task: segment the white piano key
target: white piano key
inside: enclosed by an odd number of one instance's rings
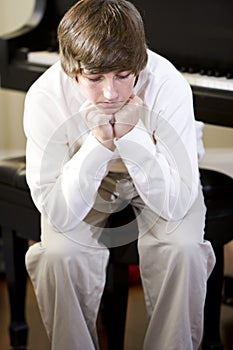
[[[219,89],[224,90],[233,91],[233,79],[228,79],[224,77],[221,77],[207,76],[196,73],[181,73],[191,86],[196,86],[208,88]]]
[[[33,52],[29,52],[27,58],[27,59],[29,63],[46,65],[49,66],[55,63],[59,60],[59,54],[56,52],[40,51],[37,51]]]
[[[181,73],[191,86],[196,86],[200,87],[217,89],[224,90],[233,91],[233,79],[228,79],[224,77],[218,77],[202,75],[197,73],[189,73],[183,72],[185,73]],[[28,55],[28,61],[29,63],[40,64],[49,66],[53,64],[59,60],[59,54],[56,52],[40,51],[36,51],[38,52],[29,52]]]

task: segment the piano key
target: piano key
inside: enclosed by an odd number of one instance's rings
[[[228,79],[225,77],[218,77],[193,73],[182,72],[182,74],[189,84],[193,86],[197,86],[201,87],[217,89],[224,90],[233,91],[233,80]],[[59,59],[59,55],[57,52],[41,51],[35,52],[29,52],[27,56],[28,63],[39,64],[49,66],[58,61]]]
[[[203,75],[196,73],[181,72],[181,73],[191,86],[193,91],[194,101],[195,116],[197,120],[201,120],[207,123],[224,126],[233,127],[232,109],[233,105],[233,79],[231,80],[223,76],[219,77]],[[43,51],[41,52],[32,52],[28,54],[29,61],[34,64],[38,64],[48,66],[59,60],[59,54],[56,52],[51,52]]]
[[[222,90],[233,91],[233,79],[228,79],[225,77],[219,77],[203,75],[196,73],[188,73],[184,72],[186,73],[181,73],[191,86],[197,86],[202,87]]]
[[[27,55],[27,60],[29,63],[45,65],[45,66],[49,66],[55,63],[59,60],[59,55],[57,52],[41,51],[37,51],[35,52],[29,52]]]

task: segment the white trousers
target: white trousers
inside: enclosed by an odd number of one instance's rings
[[[169,223],[156,215],[144,206],[134,189],[130,192],[128,180],[118,182],[117,193],[114,197],[122,197],[123,202],[129,199],[135,210],[139,231],[138,248],[140,260],[140,268],[149,322],[143,346],[143,350],[197,350],[201,342],[203,325],[203,313],[206,291],[206,283],[215,263],[215,257],[211,246],[208,241],[203,240],[205,216],[205,209],[201,189],[197,199],[190,211],[181,221]],[[104,182],[100,192],[103,201],[92,210],[84,222],[80,223],[74,231],[65,234],[56,232],[42,219],[42,231],[41,242],[35,244],[30,247],[26,255],[26,265],[33,284],[43,322],[50,340],[52,350],[90,350],[99,349],[96,327],[96,320],[105,283],[106,267],[108,263],[109,251],[101,242],[100,235],[104,224],[110,212],[108,199],[112,200],[114,191],[112,187],[116,179],[111,179]],[[122,227],[123,237],[119,238],[119,244],[123,244],[134,238],[126,233],[130,231],[130,227]],[[118,244],[117,239],[113,239],[114,245]],[[117,233],[113,229],[113,235]]]

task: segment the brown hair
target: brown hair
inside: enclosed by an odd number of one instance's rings
[[[138,11],[133,4],[125,0],[81,0],[74,5],[64,16],[61,21],[58,28],[58,36],[62,66],[67,75],[73,77],[82,72],[83,67],[93,73],[104,73],[112,71],[121,71],[128,70],[137,75],[145,67],[147,60],[146,43],[143,22],[141,17]]]

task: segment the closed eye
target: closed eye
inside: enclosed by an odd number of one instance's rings
[[[97,82],[101,80],[101,77],[99,76],[97,77],[87,77],[88,80],[92,82]]]
[[[126,79],[132,74],[130,73],[128,73],[126,74],[117,74],[118,79],[123,79],[121,80]]]

